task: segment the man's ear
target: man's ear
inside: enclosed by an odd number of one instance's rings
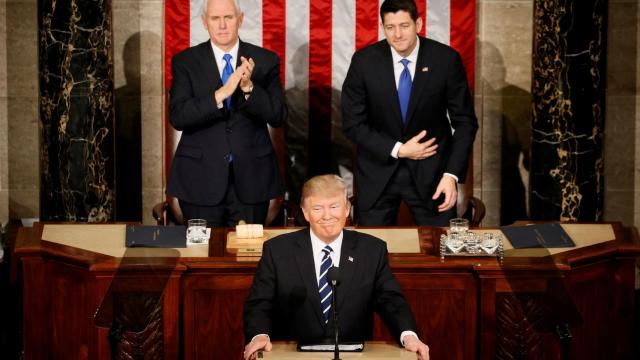
[[[418,17],[417,21],[416,19],[416,33],[420,33],[421,30],[423,25],[423,22],[421,17]]]
[[[305,220],[310,223],[310,220],[307,212],[304,206],[301,206],[301,209],[303,213]]]

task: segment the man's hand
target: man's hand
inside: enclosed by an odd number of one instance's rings
[[[452,208],[456,203],[457,197],[457,187],[456,180],[452,177],[447,175],[443,175],[432,198],[435,201],[441,194],[445,194],[445,198],[443,203],[438,206],[439,212],[443,212],[448,210]]]
[[[252,341],[245,346],[244,354],[243,355],[245,360],[252,360],[256,359],[258,351],[262,350],[267,351],[271,351],[272,345],[270,339],[267,335],[257,335]]]
[[[398,158],[408,158],[414,160],[420,160],[425,159],[436,154],[436,152],[438,145],[434,143],[436,139],[432,138],[424,142],[420,142],[427,134],[425,129],[402,145],[400,147],[398,151]]]
[[[417,354],[417,360],[429,360],[429,347],[418,339],[417,337],[412,335],[404,336],[404,348],[408,351],[413,352]]]
[[[216,103],[221,103],[227,98],[233,94],[238,86],[241,80],[243,75],[244,69],[243,67],[238,67],[230,76],[227,81],[222,87],[215,91],[214,95]]]
[[[253,85],[251,78],[252,72],[255,67],[255,64],[252,58],[247,59],[243,56],[240,57],[241,63],[240,67],[244,69],[243,70],[242,76],[239,84],[242,91],[246,93],[251,92]]]

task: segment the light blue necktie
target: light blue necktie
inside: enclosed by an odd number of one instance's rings
[[[399,79],[398,90],[398,95],[400,106],[403,124],[405,123],[408,106],[411,93],[412,85],[412,81],[411,77],[410,72],[407,66],[410,61],[406,59],[399,60],[404,67]]]
[[[232,57],[229,53],[223,55],[223,59],[226,63],[223,69],[221,78],[223,85],[227,82],[230,76],[232,75],[233,71],[230,61]],[[230,96],[225,99],[225,102],[228,109],[230,108],[231,96]]]
[[[324,252],[320,267],[319,285],[319,290],[321,302],[321,308],[324,322],[327,323],[329,318],[329,311],[331,307],[332,293],[331,287],[328,283],[327,276],[328,269],[333,266],[332,261],[330,254],[332,252],[332,248],[328,245],[321,250]]]

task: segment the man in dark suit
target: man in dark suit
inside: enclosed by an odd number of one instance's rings
[[[210,40],[175,55],[172,60],[172,85],[170,93],[170,120],[175,129],[182,132],[169,177],[167,193],[178,198],[185,218],[206,218],[211,226],[234,226],[241,218],[250,223],[263,223],[266,217],[269,200],[281,194],[282,186],[267,124],[276,127],[281,125],[287,114],[287,109],[283,99],[279,68],[279,58],[275,53],[239,40],[238,31],[244,16],[235,0],[207,0],[204,5],[202,20],[210,35]]]
[[[362,49],[354,54],[342,91],[343,128],[345,135],[357,145],[357,165],[355,178],[357,195],[356,212],[358,225],[394,225],[400,201],[405,201],[411,210],[415,221],[419,225],[444,226],[454,216],[457,193],[457,183],[465,180],[469,156],[478,126],[464,69],[459,54],[446,45],[418,36],[422,23],[413,0],[385,0],[380,9],[382,24],[386,39]]]
[[[327,285],[326,272],[332,266],[339,267],[340,283],[336,301],[340,316],[340,341],[362,341],[371,336],[374,310],[383,319],[393,337],[408,350],[417,353],[419,359],[428,359],[428,348],[416,335],[416,324],[410,308],[388,264],[386,243],[369,235],[343,229],[350,210],[345,184],[337,175],[321,175],[308,180],[302,188],[302,208],[305,218],[310,224],[310,228],[277,237],[264,243],[262,255],[244,311],[244,329],[246,345],[244,359],[254,359],[258,350],[271,350],[271,340],[321,341],[332,338],[334,326],[331,314],[331,288]]]

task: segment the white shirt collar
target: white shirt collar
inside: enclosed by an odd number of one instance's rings
[[[218,68],[221,75],[225,64],[225,62],[223,58],[224,54],[228,53],[232,56],[231,63],[232,68],[235,70],[238,59],[239,43],[239,38],[234,45],[229,51],[225,51],[221,49],[217,46],[211,41],[210,42]]]
[[[398,63],[404,58],[408,59],[412,65],[416,65],[420,44],[420,39],[417,34],[416,37],[416,45],[412,52],[407,56],[406,57],[402,57],[392,46],[390,46],[392,57],[394,65]]]
[[[334,253],[340,252],[343,238],[343,231],[341,231],[337,238],[332,242],[328,244],[323,241],[316,236],[310,227],[310,234],[312,247],[314,255],[321,253],[322,249],[327,245],[331,246]]]

